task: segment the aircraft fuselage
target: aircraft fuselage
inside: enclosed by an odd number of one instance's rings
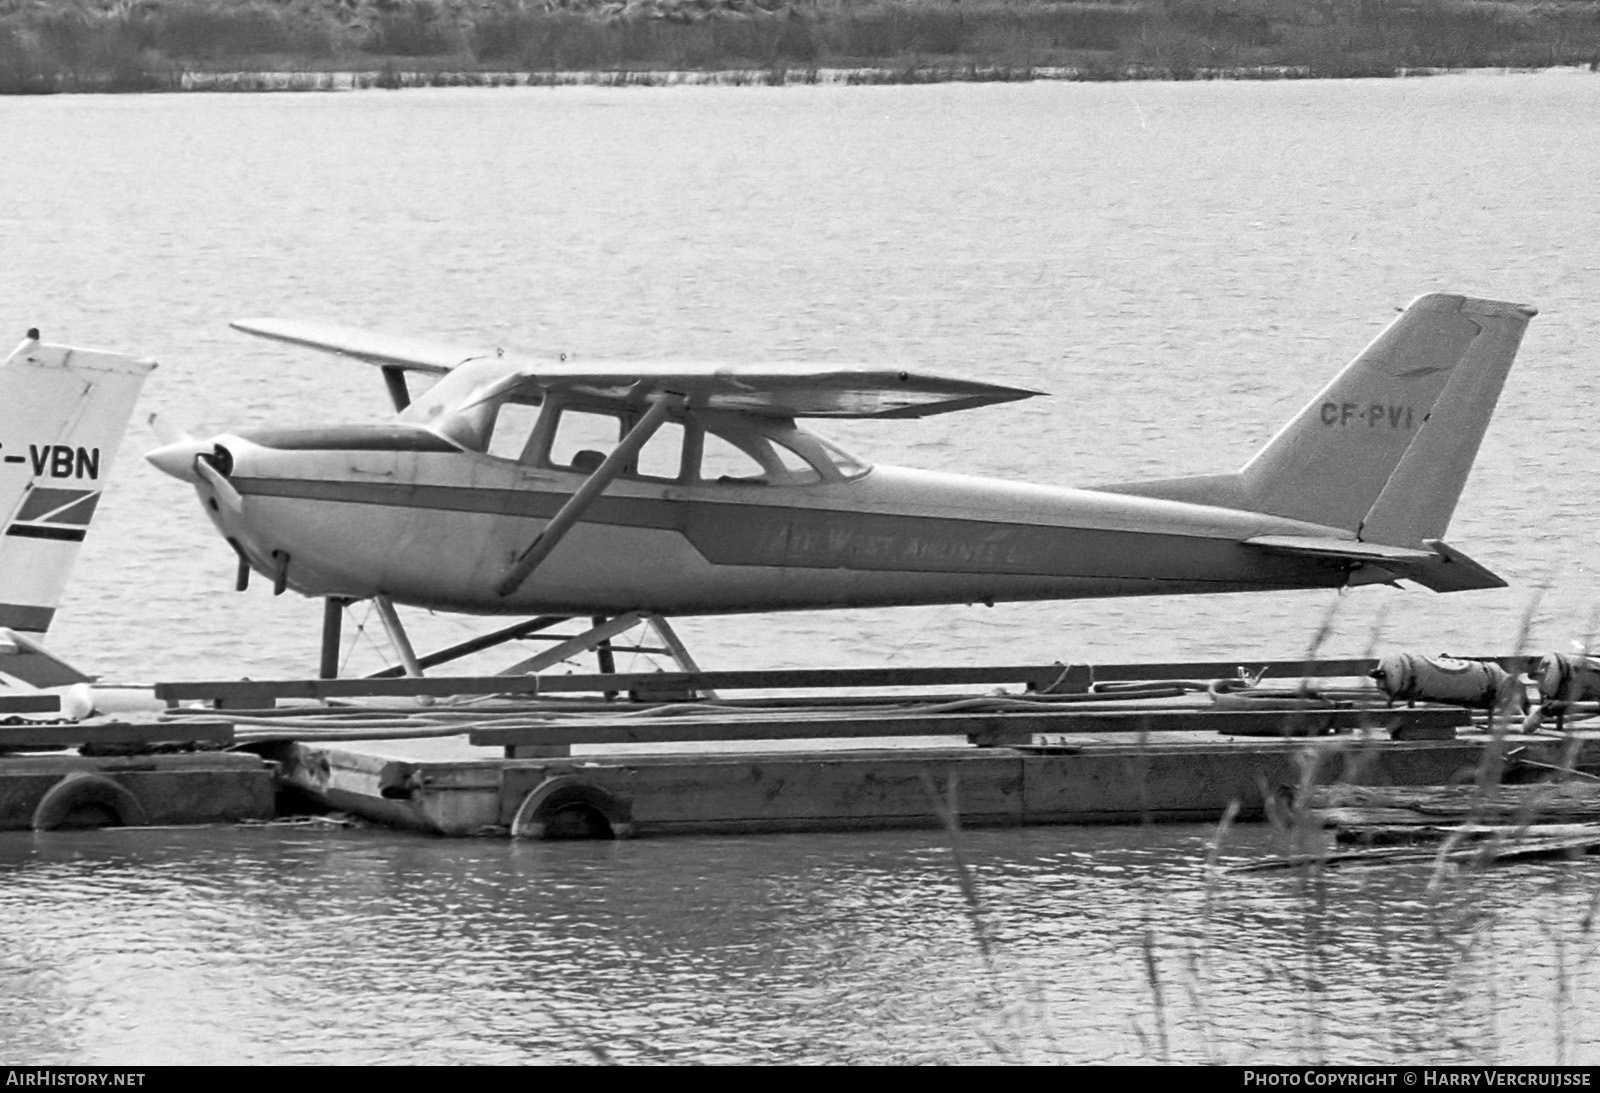
[[[230,455],[226,478],[238,492],[237,508],[219,504],[211,484],[197,485],[210,517],[257,570],[309,595],[363,598],[382,593],[403,604],[478,614],[583,614],[645,610],[667,615],[1329,587],[1346,583],[1348,563],[1267,555],[1240,544],[1255,535],[1329,534],[1326,527],[1253,512],[1089,490],[1056,488],[883,466],[802,484],[617,479],[521,587],[504,597],[495,590],[511,563],[584,481],[584,473],[456,449],[387,427],[346,427],[319,440],[247,433],[214,438]]]

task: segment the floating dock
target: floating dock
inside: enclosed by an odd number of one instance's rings
[[[1232,808],[1247,820],[1317,784],[1431,786],[1471,779],[1488,757],[1515,780],[1600,762],[1592,742],[1576,734],[1490,734],[1484,716],[1456,706],[1386,706],[1369,680],[1330,688],[1333,679],[1361,680],[1375,661],[1277,661],[1248,667],[1295,686],[1270,689],[1242,684],[1238,665],[1214,663],[624,674],[574,676],[207,682],[161,685],[157,695],[172,704],[197,702],[233,722],[238,737],[277,764],[281,780],[325,806],[398,827],[454,836],[605,837],[936,826],[954,821],[970,826],[1215,820]],[[1022,687],[997,693],[865,693],[935,686]],[[752,690],[814,692],[730,700],[728,691]],[[1522,671],[1520,658],[1499,658]]]
[[[1486,712],[1450,705],[1393,705],[1366,677],[1373,660],[1319,660],[1251,664],[1203,663],[568,675],[181,682],[155,687],[168,712],[133,721],[29,720],[55,711],[53,696],[19,695],[0,700],[0,829],[270,820],[282,793],[386,825],[449,836],[608,837],[912,827],[1213,821],[1231,810],[1244,819],[1261,817],[1278,802],[1302,801],[1318,786],[1441,787],[1492,775],[1501,782],[1537,781],[1600,769],[1600,733],[1523,731],[1518,718],[1491,729]],[[1529,667],[1523,658],[1483,658],[1521,674]]]

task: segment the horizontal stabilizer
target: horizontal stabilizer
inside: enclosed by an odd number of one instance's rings
[[[1424,545],[1430,549],[1422,550],[1328,537],[1266,535],[1245,540],[1244,545],[1269,553],[1346,561],[1353,565],[1372,566],[1391,572],[1395,577],[1413,581],[1437,592],[1463,591],[1507,587],[1504,580],[1463,553],[1438,540],[1425,540]]]
[[[1428,572],[1413,578],[1436,592],[1444,592],[1500,588],[1509,586],[1506,581],[1462,552],[1437,539],[1426,539],[1423,544],[1437,552],[1440,560],[1430,566]]]
[[[22,634],[6,628],[0,628],[0,672],[32,687],[41,688],[60,687],[80,683],[92,682],[95,677],[86,675],[46,650],[43,646]]]

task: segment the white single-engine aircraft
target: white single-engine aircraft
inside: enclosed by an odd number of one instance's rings
[[[258,429],[169,442],[146,458],[196,488],[209,516],[239,556],[241,588],[252,569],[284,588],[333,600],[374,599],[409,672],[421,671],[393,614],[393,602],[464,613],[608,618],[576,641],[591,647],[643,618],[735,612],[1337,587],[1409,579],[1438,591],[1503,587],[1503,581],[1441,540],[1534,307],[1435,293],[1413,303],[1237,473],[1071,489],[869,465],[796,424],[798,418],[915,418],[1029,397],[1039,392],[886,368],[831,365],[592,362],[465,351],[318,322],[260,319],[233,323],[243,331],[380,365],[398,414],[390,423]],[[561,646],[518,667],[536,671],[576,648]],[[405,373],[439,378],[413,401]]]
[[[29,687],[54,687],[83,682],[90,678],[49,654],[39,643],[52,622],[144,380],[156,364],[123,355],[42,343],[37,330],[29,330],[25,339],[0,366],[0,674]]]

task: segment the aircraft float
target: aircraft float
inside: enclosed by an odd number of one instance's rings
[[[264,428],[172,439],[146,458],[196,489],[206,514],[238,556],[240,589],[254,571],[273,585],[337,603],[372,599],[410,675],[454,652],[418,659],[393,608],[395,604],[480,615],[535,616],[493,637],[522,637],[558,618],[594,620],[593,628],[508,671],[537,671],[647,620],[687,668],[693,666],[665,619],[724,613],[1323,588],[1408,580],[1441,592],[1502,587],[1504,581],[1442,540],[1534,307],[1440,292],[1416,299],[1237,472],[1073,489],[871,465],[798,424],[816,418],[915,418],[1028,398],[1040,392],[883,366],[594,361],[457,348],[309,320],[251,319],[232,324],[243,332],[353,358],[380,367],[396,412],[387,423]],[[411,376],[435,381],[413,397]]]

